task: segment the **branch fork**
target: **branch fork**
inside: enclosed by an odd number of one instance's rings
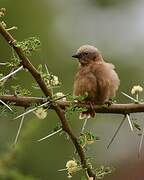
[[[36,81],[39,86],[47,98],[48,96],[51,100],[52,99],[52,95],[50,91],[42,78],[40,74],[36,69],[30,62],[29,60],[24,53],[21,48],[16,46],[15,43],[16,41],[10,33],[5,29],[1,23],[0,24],[0,34],[2,35],[9,45],[11,45],[17,54],[19,58],[21,61],[21,66],[22,64],[24,69],[25,67],[31,74]],[[83,149],[79,143],[78,140],[66,118],[65,115],[64,111],[58,103],[53,104],[53,108],[58,116],[60,120],[62,125],[62,129],[67,133],[74,145],[78,154],[83,168],[87,173],[89,177],[93,177],[94,180],[95,178],[95,174],[91,168],[88,163]]]

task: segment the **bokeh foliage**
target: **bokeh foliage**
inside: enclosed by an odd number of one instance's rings
[[[14,150],[10,147],[12,146],[19,123],[19,121],[11,122],[12,116],[0,116],[0,145],[1,160],[0,163],[0,179],[12,179],[16,180],[21,179],[31,180],[56,179],[68,179],[64,173],[57,172],[58,169],[63,168],[67,160],[72,158],[71,156],[73,149],[70,142],[63,138],[63,135],[54,137],[41,143],[37,143],[37,139],[46,135],[53,129],[58,122],[58,120],[54,112],[49,112],[48,118],[42,121],[40,121],[33,115],[27,117],[18,143]],[[71,56],[77,45],[81,45],[82,39],[77,42],[74,47],[67,44],[54,25],[58,15],[62,13],[60,9],[71,9],[70,4],[67,8],[65,1],[61,1],[61,7],[56,6],[58,0],[52,1],[48,1],[44,0],[40,1],[31,0],[27,1],[12,0],[0,0],[1,6],[6,8],[7,10],[6,22],[11,26],[15,25],[18,26],[18,30],[13,32],[14,36],[20,41],[29,37],[38,36],[42,43],[41,50],[38,51],[30,57],[31,61],[37,68],[39,64],[47,63],[50,71],[59,76],[62,82],[62,86],[60,90],[66,93],[72,92],[72,85],[74,72],[76,71],[76,63],[71,60]],[[116,65],[121,79],[121,90],[129,91],[130,87],[131,86],[136,83],[143,83],[142,70],[143,61],[142,63],[143,55],[135,53],[121,56],[111,53],[105,53],[105,57],[108,55]],[[113,153],[105,153],[105,145],[111,136],[111,129],[117,127],[117,121],[120,117],[113,115],[113,116],[97,115],[98,120],[91,121],[88,126],[92,130],[102,137],[102,141],[96,143],[89,151],[96,158],[93,160],[96,165],[99,164],[104,163],[111,160],[116,161],[117,157],[113,158],[111,154]],[[106,0],[100,0],[94,1],[95,3],[90,3],[92,8],[103,8],[107,11],[106,7],[117,8],[117,9],[122,6],[129,6],[128,1]],[[41,95],[41,92],[37,90],[32,90],[32,84],[34,83],[30,75],[25,72],[21,72],[17,77],[19,80],[19,85],[32,91],[32,95]],[[0,47],[1,51],[0,60],[2,62],[10,61],[11,57],[11,50],[2,38],[0,40]],[[70,120],[77,133],[81,127],[81,123],[78,119],[78,115],[71,115]],[[121,131],[127,136],[127,141],[132,144],[134,140],[130,136],[127,132],[127,128],[125,128]],[[88,2],[86,1],[79,1],[79,6],[75,0],[72,6],[77,7],[81,10],[81,5]],[[118,94],[117,100],[119,101],[126,102],[125,98]],[[17,85],[17,81],[14,80],[6,86]],[[100,46],[107,52],[107,50],[104,43]],[[4,73],[8,73],[7,69],[0,67]],[[121,149],[114,146],[114,154],[116,154],[117,149]],[[140,69],[138,72],[139,65],[136,65],[135,60],[140,63]],[[80,175],[76,175],[73,179],[79,179]],[[63,31],[66,31],[67,27],[63,27]],[[72,40],[75,35],[73,33],[73,37],[68,37]],[[106,133],[106,132],[109,127],[110,132]],[[72,18],[75,12],[71,13]],[[123,148],[126,145],[121,143]],[[113,46],[113,43],[108,46]],[[118,61],[114,62],[115,58]],[[132,152],[129,152],[129,157],[130,155]]]

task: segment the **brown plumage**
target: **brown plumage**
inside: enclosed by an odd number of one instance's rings
[[[100,52],[96,47],[88,45],[83,45],[77,50],[75,55],[71,56],[78,59],[79,63],[78,71],[77,72],[75,76],[73,92],[74,96],[83,96],[87,93],[88,95],[84,102],[92,104],[97,104],[101,105],[108,101],[111,98],[115,96],[116,92],[118,89],[120,82],[120,81],[117,74],[114,69],[115,68],[113,64],[107,63],[104,60]],[[95,114],[92,109],[86,112],[86,114],[90,114],[93,118]]]

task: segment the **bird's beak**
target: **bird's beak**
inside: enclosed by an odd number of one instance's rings
[[[71,56],[74,58],[79,58],[80,57],[79,54],[75,54]]]

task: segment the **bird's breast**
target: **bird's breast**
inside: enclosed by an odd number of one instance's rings
[[[76,96],[83,96],[87,93],[88,94],[88,98],[93,99],[95,99],[96,93],[96,82],[97,84],[96,78],[92,72],[87,68],[86,69],[82,69],[79,71],[77,73],[74,80],[74,87],[73,94]]]

